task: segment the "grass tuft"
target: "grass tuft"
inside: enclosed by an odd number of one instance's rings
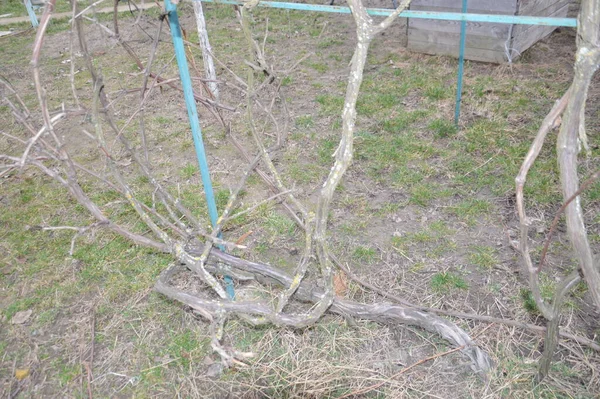
[[[443,294],[447,293],[454,289],[464,290],[468,289],[468,284],[463,278],[456,274],[449,272],[441,272],[433,275],[430,282],[430,285],[433,291],[438,293]]]

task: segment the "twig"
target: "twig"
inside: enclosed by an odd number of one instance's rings
[[[280,197],[288,194],[288,193],[293,190],[289,190],[278,193],[277,193],[251,207],[234,214],[231,215],[228,219],[229,221],[237,218],[242,216],[243,215],[251,212],[263,205],[268,203]]]
[[[484,162],[475,168],[463,175],[463,177],[465,177],[481,168],[487,164],[498,155],[501,151],[502,150],[498,150],[494,155]]]
[[[210,236],[212,238],[217,238],[228,219],[232,211],[237,204],[240,193],[245,186],[247,180],[250,174],[258,164],[261,158],[258,155],[255,159],[247,168],[243,173],[235,189],[230,196],[224,210],[214,226]],[[207,241],[200,257],[198,258],[191,256],[186,252],[182,251],[181,258],[188,266],[191,269],[200,274],[207,274],[212,277],[206,270],[205,265],[211,250],[213,246],[211,241]],[[229,298],[219,283],[215,280],[214,285],[211,280],[209,285],[215,290],[220,297],[224,299]]]
[[[528,279],[529,286],[537,306],[546,319],[551,319],[552,315],[551,310],[543,300],[540,289],[538,277],[530,254],[528,230],[529,230],[529,220],[526,214],[524,199],[524,187],[529,170],[537,158],[541,150],[547,135],[552,129],[558,125],[558,120],[565,109],[571,97],[572,88],[570,88],[564,94],[560,100],[556,102],[549,113],[544,119],[520,169],[519,173],[515,179],[517,209],[519,217],[520,232],[519,249],[524,262],[524,271]]]
[[[541,255],[538,267],[536,273],[540,272],[543,266],[551,239],[560,219],[560,217],[568,205],[574,200],[600,177],[600,169],[590,176],[570,198],[566,201],[563,204],[557,211],[554,218],[549,231],[547,235]]]
[[[71,30],[69,34],[70,68],[70,79],[71,89],[77,108],[81,108],[81,106],[77,93],[75,82],[75,63],[74,40],[74,35],[76,34],[75,27],[75,21],[77,9],[77,0],[72,0],[72,11],[73,17],[70,22],[71,24]],[[101,0],[99,1],[105,1]]]
[[[284,185],[282,180],[276,168],[273,163],[268,151],[257,131],[252,111],[253,83],[253,75],[250,70],[248,73],[248,87],[249,92],[247,98],[247,108],[246,112],[253,138],[261,154],[263,163],[266,166],[274,180],[276,186],[279,192],[288,191],[287,198],[298,210],[306,218],[307,214],[307,210]],[[259,51],[258,45],[251,36],[244,17],[240,21],[245,32],[250,50],[253,54],[257,51]],[[246,14],[242,13],[243,16]]]
[[[142,107],[144,102],[146,98],[146,92],[147,84],[150,73],[152,66],[153,61],[157,51],[158,45],[163,24],[163,19],[160,19],[158,29],[156,35],[154,39],[153,46],[144,72],[144,77],[140,94],[140,108]],[[144,158],[147,164],[149,161],[148,150],[145,131],[144,118],[144,112],[142,108],[141,112],[140,123],[140,134],[143,148],[144,152]]]
[[[69,21],[70,23],[77,18],[81,16],[89,10],[93,8],[99,4],[105,1],[106,0],[98,0],[87,7],[72,17]]]
[[[421,306],[410,302],[398,296],[385,291],[369,283],[355,275],[349,268],[344,265],[331,253],[333,262],[354,281],[360,285],[365,287],[384,297],[392,300],[397,303],[419,310],[447,316],[470,320],[474,320],[489,323],[494,323],[523,329],[539,333],[544,333],[547,329],[542,326],[527,323],[514,320],[470,313],[466,313]],[[600,352],[600,346],[592,340],[561,331],[559,336],[572,340]]]
[[[97,222],[85,227],[61,226],[41,226],[42,231],[70,230],[76,231],[72,238],[69,252],[69,256],[73,256],[75,243],[77,237],[84,234],[88,230],[92,228],[99,227],[97,226],[108,224],[105,222]]]
[[[4,76],[0,76],[0,83],[2,83],[7,89],[9,91],[14,95],[24,111],[23,117],[25,118],[29,117],[30,113],[29,109],[27,107],[18,93],[10,83],[10,82],[3,77]]]
[[[179,357],[172,359],[158,365],[153,366],[149,368],[144,369],[140,371],[140,374],[145,373],[152,370],[165,366],[176,361],[178,361],[182,359]],[[123,375],[119,375],[125,377],[127,377]]]
[[[28,144],[21,158],[20,167],[22,168],[26,162],[28,156],[31,149],[43,134],[47,132],[47,127],[43,126],[36,135],[31,139],[30,139]],[[60,113],[51,119],[50,118],[50,123],[53,127],[58,121],[67,115],[64,113]]]

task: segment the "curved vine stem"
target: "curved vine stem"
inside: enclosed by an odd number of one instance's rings
[[[582,0],[579,17],[576,62],[574,68],[574,77],[570,88],[555,105],[545,119],[524,161],[516,181],[517,206],[520,223],[520,249],[524,262],[524,268],[529,280],[529,286],[538,308],[548,323],[545,339],[544,352],[540,361],[537,378],[538,382],[544,379],[548,373],[551,362],[558,343],[560,310],[568,291],[580,281],[580,271],[584,276],[595,305],[600,309],[600,268],[594,261],[594,256],[589,243],[579,194],[597,177],[597,172],[579,188],[578,162],[579,144],[586,145],[586,137],[584,116],[588,90],[593,76],[600,64],[600,3],[596,0]],[[548,132],[559,124],[561,114],[564,114],[557,140],[557,151],[564,205],[559,209],[549,232],[538,267],[534,267],[530,253],[528,231],[529,221],[526,216],[525,211],[523,190],[527,174],[539,154]],[[579,264],[579,269],[564,277],[553,294],[553,304],[547,304],[541,294],[539,276],[544,262],[549,241],[558,221],[558,217],[564,209],[568,234]]]
[[[335,162],[321,190],[316,213],[314,234],[315,246],[317,256],[325,289],[323,296],[319,302],[312,311],[306,323],[315,322],[327,309],[331,304],[334,298],[333,277],[333,263],[330,258],[327,240],[327,222],[329,214],[329,209],[336,189],[352,161],[353,155],[353,144],[356,116],[356,105],[361,86],[370,43],[375,36],[387,28],[394,20],[409,4],[411,0],[404,0],[392,14],[379,24],[375,24],[360,0],[347,0],[356,24],[357,43],[352,60],[342,116],[342,133],[340,142],[334,154]]]

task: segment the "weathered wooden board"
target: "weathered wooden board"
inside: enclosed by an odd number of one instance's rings
[[[409,42],[408,50],[427,54],[438,55],[447,55],[457,57],[457,46],[427,42],[422,42],[413,40]],[[482,49],[480,49],[465,47],[465,58],[471,60],[476,61],[502,63],[507,61],[504,52]]]
[[[468,12],[476,12],[473,10],[478,10],[483,11],[480,13],[502,13],[512,15],[514,14],[516,10],[517,0],[468,0]],[[450,8],[461,11],[462,7],[462,0],[413,0],[410,5],[411,10],[415,7],[425,7],[432,10],[435,8]]]
[[[447,21],[423,19],[413,19],[409,21],[409,30],[412,29],[448,33],[459,33],[461,29],[461,21]],[[498,38],[508,38],[509,34],[510,26],[509,24],[479,23],[481,22],[466,22],[466,34],[471,35],[486,36]]]
[[[506,54],[507,48],[514,49],[512,60],[538,41],[551,33],[556,27],[466,22],[466,45],[465,58],[478,61],[497,62],[507,62]],[[423,19],[409,19],[407,27],[407,47],[411,50],[431,54],[458,55],[459,42],[461,25],[461,21],[446,21]],[[467,12],[472,13],[557,17],[567,16],[569,0],[469,0]],[[461,12],[462,0],[413,0],[409,9],[417,11]]]
[[[410,11],[425,11],[440,12],[461,13],[463,9],[452,7],[433,7],[417,5],[413,6],[411,4]],[[495,11],[478,9],[474,9],[468,8],[467,13],[476,14],[506,15],[514,15],[515,11],[509,11],[503,10]]]
[[[569,0],[519,0],[518,15],[531,16],[549,16],[549,13],[544,12],[547,8],[557,3],[569,3]]]
[[[409,10],[420,11],[448,12],[457,13],[461,13],[463,9],[452,7],[433,7],[417,5],[411,5]],[[507,14],[508,11],[501,10],[499,11],[484,10],[478,9],[474,9],[468,8],[467,13],[478,14],[504,15],[514,15],[514,9],[511,14]],[[413,18],[412,20],[417,20]]]
[[[560,0],[548,5],[546,8],[545,8],[534,13],[538,16],[541,15],[549,17],[566,17],[568,9],[569,0]],[[515,25],[512,35],[513,35],[513,38],[517,38],[524,34],[533,29],[540,28],[547,29],[548,27],[537,25]],[[551,27],[553,31],[557,27]],[[566,5],[567,9],[564,9]]]
[[[408,34],[408,40],[410,44],[412,41],[427,42],[433,42],[450,46],[454,46],[454,51],[453,55],[458,56],[459,48],[460,33],[448,33],[441,35],[437,32],[422,30],[417,30],[409,29]],[[504,52],[506,47],[511,43],[506,43],[508,39],[508,34],[506,39],[499,39],[494,37],[478,36],[467,35],[465,43],[466,47],[477,49],[486,49],[496,51]]]
[[[518,36],[513,35],[513,41],[511,47],[521,53],[522,53],[537,42],[550,34],[556,29],[556,27],[538,26],[534,26],[529,29],[520,33]],[[555,17],[566,16],[568,10],[569,4],[567,3],[560,9],[550,16]]]

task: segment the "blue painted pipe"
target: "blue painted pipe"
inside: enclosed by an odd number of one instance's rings
[[[165,0],[165,9],[168,15],[169,23],[182,86],[196,152],[205,194],[210,219],[213,227],[217,225],[218,214],[208,165],[205,150],[203,143],[202,134],[188,66],[178,17],[176,5],[169,0]],[[232,279],[226,275],[225,279],[227,295],[234,300],[234,292]]]
[[[475,14],[406,10],[399,14],[400,17],[425,19],[448,20],[474,22],[514,24],[555,26],[572,27],[577,27],[577,18],[562,18],[546,17],[503,15]],[[296,10],[351,14],[350,7],[280,2],[272,1],[260,1],[257,6],[262,7]],[[366,13],[375,16],[388,16],[395,10],[387,9],[369,8]],[[211,3],[237,5],[243,5],[244,1],[232,0],[191,0]]]
[[[464,59],[466,36],[466,21],[463,20],[461,23],[461,27],[459,49],[458,75],[457,86],[456,100],[455,107],[455,116],[454,121],[456,126],[458,127],[460,112],[462,92],[462,88],[464,65]],[[467,10],[467,0],[462,0],[462,13],[465,14]]]
[[[37,27],[39,25],[36,14],[35,15],[32,4],[30,0],[25,0],[25,4],[31,23],[33,27]]]

